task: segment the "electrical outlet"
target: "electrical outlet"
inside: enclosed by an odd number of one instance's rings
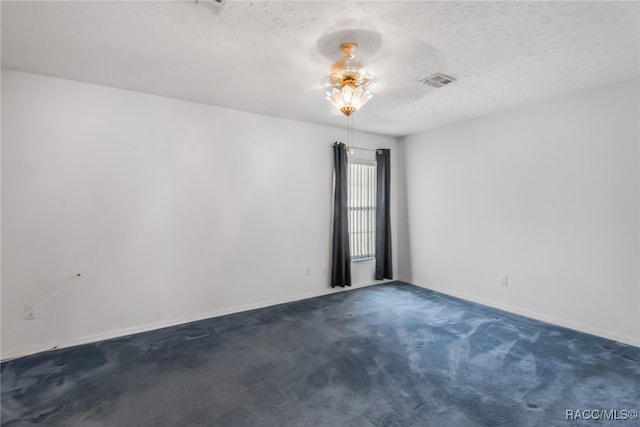
[[[311,267],[306,267],[305,270],[305,274],[308,278],[309,277],[312,275],[312,271]]]
[[[501,276],[500,280],[500,284],[503,286],[508,286],[509,284],[509,280],[508,276],[504,275],[505,276]]]
[[[24,320],[32,320],[36,319],[35,311],[32,306],[24,306],[23,317]]]

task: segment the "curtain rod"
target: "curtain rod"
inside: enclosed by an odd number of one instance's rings
[[[346,145],[347,150],[348,152],[350,148],[351,149],[358,150],[371,151],[375,152],[379,150],[380,149],[376,149],[364,148],[358,147]]]

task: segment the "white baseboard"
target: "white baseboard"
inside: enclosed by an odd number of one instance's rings
[[[582,332],[601,337],[629,345],[640,347],[640,339],[624,335],[619,334],[615,332],[602,329],[550,315],[498,302],[444,287],[428,285],[404,278],[399,280],[427,289],[451,296],[477,303],[534,319]]]
[[[1,361],[4,362],[14,359],[52,350],[66,348],[130,335],[164,328],[217,317],[271,306],[346,291],[389,282],[391,280],[384,280],[382,281],[375,281],[357,284],[343,288],[329,288],[319,291],[309,292],[290,297],[274,299],[246,305],[216,310],[195,316],[169,320],[97,334],[90,335],[59,342],[52,342],[36,347],[25,348],[12,350],[2,354]]]
[[[319,291],[310,292],[290,297],[268,300],[252,304],[217,310],[196,316],[176,319],[86,336],[59,342],[53,342],[40,346],[13,350],[2,354],[2,362],[42,352],[96,342],[164,328],[245,311],[336,293],[383,283],[392,282],[390,280],[361,283],[345,288],[330,288]],[[640,347],[640,339],[635,338],[596,328],[561,318],[501,303],[443,287],[432,286],[417,282],[405,277],[397,278],[397,280],[448,295],[535,319],[620,342],[626,344]]]

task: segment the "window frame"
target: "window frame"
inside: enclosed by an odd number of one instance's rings
[[[348,171],[347,175],[348,183],[348,200],[347,204],[348,216],[348,224],[350,247],[350,262],[370,261],[375,259],[376,212],[377,202],[377,196],[376,192],[377,186],[377,164],[376,160],[363,159],[359,158],[348,158]],[[364,210],[368,211],[368,218],[358,217],[359,225],[358,230],[353,230],[354,215],[352,213],[356,208],[353,203],[353,192],[354,186],[353,179],[352,165],[360,165],[373,167],[372,172],[366,179],[372,181],[365,184],[368,188],[360,197],[369,197],[364,200],[365,204],[358,207],[359,210]],[[364,234],[368,235],[363,240],[356,238],[355,233]],[[358,254],[354,254],[356,246],[360,245]],[[363,245],[369,248],[368,250],[362,250]],[[363,230],[364,226],[368,229]]]

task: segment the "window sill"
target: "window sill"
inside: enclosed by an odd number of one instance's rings
[[[375,260],[375,257],[369,257],[371,258],[354,259],[349,260],[353,263],[356,262],[368,261]]]

